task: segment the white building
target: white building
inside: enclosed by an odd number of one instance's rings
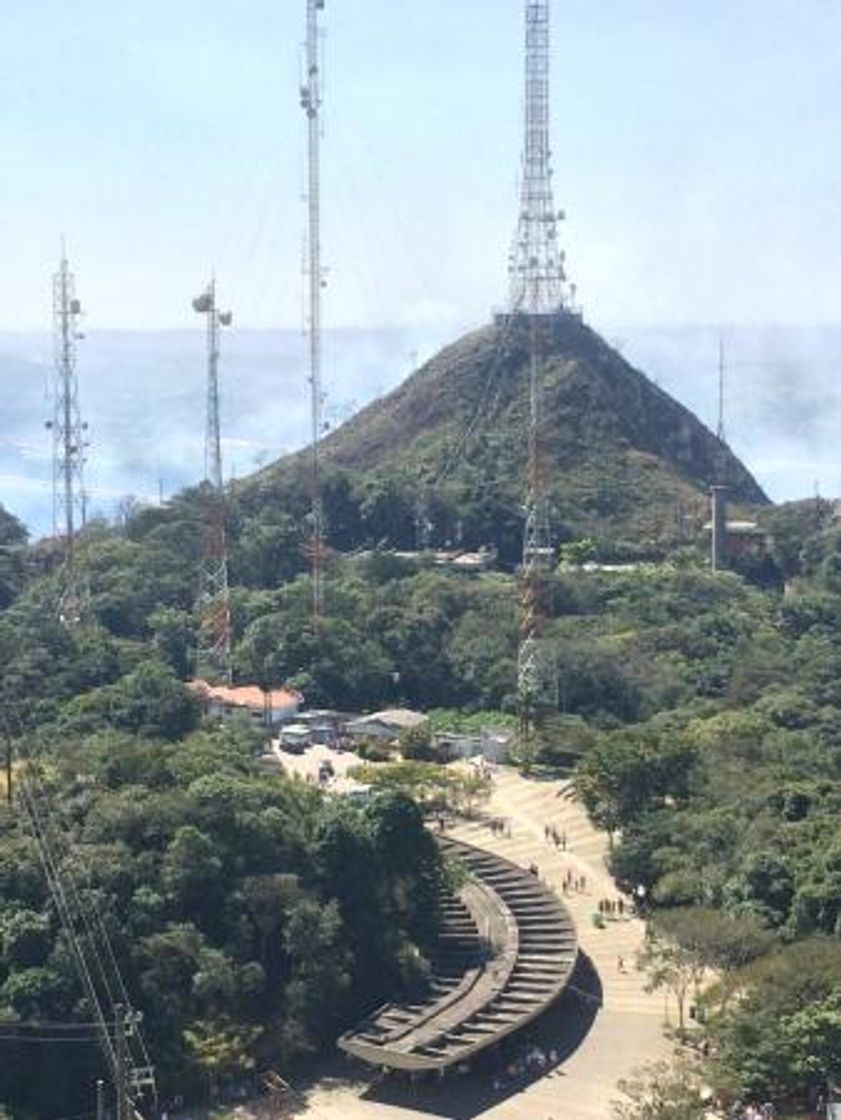
[[[404,708],[383,710],[351,720],[345,726],[345,731],[348,736],[358,739],[374,738],[390,741],[397,739],[403,732],[426,725],[429,719],[426,715]]]
[[[206,713],[213,718],[224,718],[239,714],[248,715],[256,724],[276,726],[294,718],[303,701],[302,695],[295,690],[281,689],[265,691],[256,685],[236,686],[212,685],[202,680],[188,682],[187,687],[201,703]]]

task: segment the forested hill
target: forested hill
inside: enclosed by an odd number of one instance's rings
[[[764,504],[768,499],[747,469],[694,415],[627,362],[578,318],[564,315],[545,330],[543,457],[560,536],[609,536],[639,541],[668,536],[682,520],[701,517],[708,485],[722,472],[737,503]],[[471,333],[441,351],[393,392],[371,404],[323,440],[326,469],[350,472],[357,485],[385,480],[400,492],[409,507],[424,492],[431,510],[432,527],[442,540],[452,535],[454,520],[460,521],[471,545],[481,543],[482,534],[493,538],[521,507],[526,467],[529,366],[529,327],[526,319],[500,321]],[[277,461],[244,484],[243,494],[266,493],[306,471],[306,452]]]

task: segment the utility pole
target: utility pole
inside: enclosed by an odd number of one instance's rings
[[[5,753],[5,773],[6,799],[8,807],[11,808],[13,803],[13,741],[11,736],[7,727],[4,727]]]
[[[714,475],[713,484],[722,488],[727,487],[727,445],[725,423],[725,390],[726,368],[725,351],[723,338],[719,335],[717,372],[718,376],[717,393],[717,416],[716,435],[718,442],[715,452]]]
[[[416,550],[422,554],[430,550],[432,522],[430,517],[431,511],[431,489],[428,482],[421,482],[415,505],[415,524]]]
[[[320,473],[320,442],[323,428],[322,351],[321,324],[321,293],[326,281],[321,260],[321,203],[320,158],[322,94],[319,56],[320,40],[319,12],[324,9],[324,0],[306,0],[306,20],[305,71],[300,90],[300,104],[307,117],[308,168],[307,173],[307,249],[304,268],[307,288],[307,321],[309,344],[309,373],[311,416],[310,482],[311,496],[311,522],[308,546],[311,570],[313,616],[317,621],[323,610],[324,522]]]
[[[115,1082],[116,1104],[116,1120],[132,1120],[132,1107],[128,1079],[128,1058],[126,1032],[126,1009],[120,1004],[116,1004],[114,1008],[115,1024]]]
[[[549,0],[525,0],[525,110],[520,207],[518,223],[509,263],[510,315],[524,314],[528,321],[529,339],[528,476],[522,558],[522,597],[518,676],[521,728],[526,737],[532,735],[542,712],[557,708],[558,688],[555,653],[543,637],[546,593],[554,556],[546,482],[543,464],[543,382],[548,335],[559,316],[574,313],[572,287],[567,285],[563,251],[559,246],[558,223],[564,215],[554,209],[549,129],[550,109]]]
[[[105,1085],[104,1080],[100,1078],[96,1082],[96,1120],[105,1120],[105,1097],[104,1093]]]
[[[86,521],[86,496],[83,477],[83,468],[85,460],[87,424],[81,421],[77,373],[77,341],[82,338],[78,325],[83,310],[75,292],[75,277],[71,271],[62,239],[62,254],[58,270],[53,276],[53,324],[54,344],[53,415],[46,425],[53,438],[53,534],[64,541],[64,562],[60,578],[61,586],[58,614],[63,623],[71,626],[81,622],[87,607],[87,582],[81,569],[76,534]]]
[[[205,291],[193,301],[193,309],[206,319],[207,367],[207,394],[205,444],[205,478],[210,506],[201,569],[198,601],[199,631],[196,655],[196,676],[214,683],[232,683],[230,604],[226,531],[226,508],[221,448],[219,375],[220,329],[231,324],[232,313],[218,311],[215,279],[211,279]]]
[[[714,477],[710,492],[710,507],[711,547],[710,558],[711,570],[715,573],[726,567],[727,557],[727,497],[728,493],[727,476],[727,454],[725,424],[725,374],[726,370],[725,353],[723,338],[719,335],[718,354],[718,403],[716,435],[718,442],[715,452]]]

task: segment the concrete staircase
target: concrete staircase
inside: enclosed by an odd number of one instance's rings
[[[448,837],[438,838],[445,853],[459,861],[470,873],[471,881],[458,898],[445,899],[445,919],[437,952],[433,959],[433,975],[426,997],[412,1004],[386,1005],[338,1041],[340,1048],[377,1066],[409,1070],[439,1070],[463,1061],[521,1027],[543,1011],[562,991],[574,967],[577,955],[577,941],[573,921],[560,899],[531,873],[501,856]]]

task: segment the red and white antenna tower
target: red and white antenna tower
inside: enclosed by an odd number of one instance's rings
[[[547,334],[554,318],[573,312],[574,288],[567,285],[563,251],[559,245],[558,226],[564,215],[554,209],[550,141],[550,21],[549,0],[525,0],[525,103],[520,208],[517,228],[509,261],[510,314],[527,316],[530,335],[530,361],[528,450],[529,460],[522,559],[523,593],[518,670],[518,690],[524,729],[533,725],[537,712],[557,705],[557,678],[554,655],[542,636],[547,576],[552,567],[553,555],[548,498],[541,461],[543,377]]]
[[[206,318],[207,360],[207,403],[205,445],[205,478],[209,491],[210,507],[204,553],[200,573],[200,584],[198,601],[199,629],[196,657],[196,677],[216,683],[232,683],[230,604],[226,531],[226,512],[221,447],[219,377],[220,329],[233,321],[231,313],[218,311],[215,279],[211,279],[205,291],[193,301],[193,309]]]
[[[307,176],[307,248],[304,268],[308,291],[307,308],[307,326],[309,342],[309,374],[311,409],[311,455],[310,459],[311,521],[308,549],[311,567],[313,616],[319,618],[323,610],[324,521],[320,477],[320,442],[323,429],[323,414],[321,314],[321,293],[326,281],[321,259],[321,204],[320,159],[322,93],[320,66],[320,36],[319,13],[324,7],[324,0],[306,0],[306,19],[305,70],[300,90],[300,101],[307,118],[308,171]]]
[[[66,544],[59,612],[62,621],[71,624],[80,621],[85,611],[86,582],[80,568],[76,535],[86,521],[86,497],[83,474],[87,444],[87,424],[81,420],[77,373],[77,343],[80,338],[79,323],[82,311],[75,289],[75,278],[70,269],[63,240],[60,265],[53,278],[54,372],[53,391],[54,409],[52,419],[46,423],[53,440],[53,532]]]

